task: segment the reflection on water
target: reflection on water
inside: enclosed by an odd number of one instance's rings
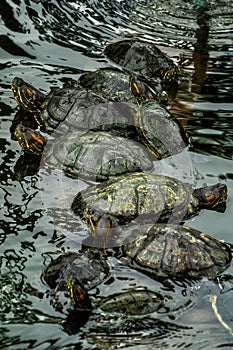
[[[66,251],[78,250],[86,231],[84,225],[76,220],[69,211],[68,202],[59,197],[61,186],[68,189],[69,195],[80,190],[77,182],[64,184],[58,176],[50,177],[46,167],[41,170],[38,158],[23,155],[11,134],[17,122],[16,110],[10,86],[13,76],[20,76],[45,92],[49,92],[51,88],[75,84],[82,72],[112,65],[102,53],[106,42],[119,38],[142,37],[153,41],[180,66],[182,74],[178,91],[171,106],[171,112],[180,119],[192,140],[190,156],[194,170],[193,179],[195,187],[220,181],[228,185],[228,199],[226,213],[203,213],[198,217],[189,221],[189,225],[205,231],[217,238],[232,242],[233,179],[232,174],[233,138],[232,124],[233,70],[233,4],[227,0],[193,0],[188,3],[182,0],[159,1],[153,0],[122,1],[96,0],[71,1],[56,0],[1,0],[0,5],[0,62],[1,76],[0,107],[1,127],[0,150],[1,154],[0,177],[1,208],[0,219],[1,279],[0,308],[1,332],[0,339],[2,348],[19,349],[25,348],[40,349],[74,349],[157,348],[228,349],[233,347],[232,324],[232,267],[224,275],[219,282],[203,281],[182,283],[167,281],[161,283],[132,269],[123,266],[113,259],[111,275],[89,293],[96,304],[101,297],[124,291],[128,288],[147,288],[167,297],[164,313],[155,312],[137,317],[109,314],[97,307],[91,315],[74,313],[71,305],[67,305],[67,296],[54,294],[42,281],[40,276],[49,262],[48,257],[54,257]],[[49,184],[43,190],[41,178]],[[56,192],[56,203],[53,208],[53,196]],[[70,231],[76,224],[76,234]]]

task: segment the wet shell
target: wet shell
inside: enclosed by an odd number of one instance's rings
[[[95,181],[101,181],[121,174],[139,171],[150,171],[153,167],[152,157],[149,151],[142,145],[132,140],[125,138],[111,135],[110,133],[104,132],[90,132],[81,134],[76,131],[61,137],[47,145],[48,152],[45,156],[47,162],[54,165],[60,165],[62,169],[68,176]]]
[[[82,88],[91,89],[97,93],[101,93],[104,97],[110,101],[121,102],[129,102],[134,103],[136,102],[129,89],[129,75],[119,70],[109,69],[100,69],[93,72],[88,72],[81,75],[78,82]]]
[[[74,253],[68,253],[61,255],[50,263],[46,268],[43,273],[43,278],[46,283],[53,289],[60,290],[66,290],[67,282],[71,277],[75,278],[77,282],[84,286],[88,290],[92,289],[104,280],[107,276],[109,272],[109,266],[105,259],[97,252],[87,251],[81,251]]]
[[[149,150],[159,159],[163,158],[180,153],[184,149],[186,148],[189,142],[184,130],[182,126],[178,120],[170,114],[168,110],[162,106],[155,100],[151,100],[149,101],[145,101],[139,108],[137,113],[135,113],[135,124],[142,141]]]
[[[125,224],[134,219],[138,223],[142,223],[146,221],[153,222],[180,222],[186,215],[189,209],[191,203],[195,205],[199,202],[193,195],[194,191],[191,186],[176,179],[160,175],[140,173],[133,173],[126,176],[122,176],[95,186],[91,186],[77,194],[72,204],[72,210],[77,214],[85,221],[92,226],[96,226],[102,217],[110,219],[114,226]]]
[[[168,277],[197,278],[204,277],[213,278],[225,270],[229,266],[232,256],[229,246],[195,229],[186,226],[166,225],[138,226],[134,225],[125,231],[126,239],[129,242],[122,245],[123,255],[126,255],[130,264],[157,277]]]
[[[84,220],[94,232],[96,227],[106,228],[107,229],[124,225],[132,221],[139,224],[146,223],[162,223],[166,222],[173,223],[178,223],[185,219],[197,214],[200,210],[206,208],[215,210],[219,210],[218,205],[224,209],[227,195],[227,187],[223,184],[217,184],[209,186],[205,186],[194,190],[191,185],[170,177],[160,175],[141,173],[132,173],[127,175],[121,176],[98,185],[89,187],[76,195],[71,206],[72,210]]]
[[[159,310],[159,309],[164,307],[163,296],[158,293],[153,292],[148,290],[131,290],[124,292],[115,294],[105,298],[102,301],[99,306],[103,311],[110,312],[118,313],[128,315],[141,315],[151,313]]]
[[[159,77],[163,80],[171,82],[178,79],[179,72],[178,68],[172,60],[164,53],[152,42],[136,39],[131,40],[124,39],[126,40],[116,41],[111,43],[106,46],[104,53],[111,61],[118,64],[129,72],[132,72],[143,75],[141,76],[152,78]]]

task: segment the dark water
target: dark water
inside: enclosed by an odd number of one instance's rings
[[[132,269],[124,267],[114,259],[109,260],[113,267],[111,274],[91,293],[94,300],[130,288],[146,287],[164,296],[166,307],[163,312],[155,312],[139,316],[114,315],[97,309],[90,315],[75,316],[65,301],[61,307],[41,278],[42,272],[52,258],[66,251],[76,251],[81,241],[87,234],[86,227],[71,214],[69,207],[74,194],[83,187],[82,183],[66,178],[59,172],[48,173],[47,169],[41,169],[39,173],[22,176],[22,152],[10,132],[16,112],[16,106],[10,87],[13,76],[19,76],[48,93],[50,88],[74,84],[82,72],[108,66],[110,64],[102,54],[105,43],[112,39],[136,36],[152,40],[182,67],[182,77],[178,93],[173,104],[172,111],[182,122],[192,140],[192,149],[176,158],[173,163],[162,162],[158,171],[186,180],[197,186],[219,182],[226,183],[228,187],[227,207],[224,213],[206,211],[186,223],[226,242],[233,243],[232,233],[233,163],[233,4],[229,1],[155,1],[78,1],[0,0],[0,44],[1,96],[0,105],[1,127],[0,147],[1,155],[1,187],[0,242],[1,246],[0,309],[0,349],[195,349],[231,349],[233,345],[233,285],[232,266],[225,272],[219,284],[205,280],[194,283],[158,282]]]

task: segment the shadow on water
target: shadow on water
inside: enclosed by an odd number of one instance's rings
[[[50,193],[56,197],[56,207],[46,207],[46,192],[41,185],[41,178],[49,178],[48,174],[41,172],[39,157],[23,154],[12,135],[15,127],[22,117],[16,110],[10,86],[13,76],[20,76],[45,92],[49,92],[51,88],[75,84],[82,72],[112,65],[102,53],[105,44],[113,39],[137,37],[151,40],[178,63],[182,73],[177,94],[172,102],[170,110],[183,124],[192,141],[191,156],[193,161],[195,186],[219,181],[228,184],[228,199],[226,213],[204,213],[191,221],[190,226],[202,228],[217,238],[232,242],[232,206],[233,186],[232,167],[233,145],[232,113],[233,81],[233,21],[233,4],[227,0],[193,0],[188,3],[182,0],[160,1],[94,1],[0,0],[0,68],[1,72],[0,111],[1,127],[0,150],[1,155],[0,176],[1,209],[0,216],[0,264],[1,268],[0,287],[0,349],[15,349],[144,349],[228,349],[233,348],[232,324],[232,267],[217,281],[204,280],[184,283],[173,281],[160,282],[127,267],[112,258],[110,275],[89,293],[96,306],[101,299],[127,290],[144,288],[161,294],[165,301],[165,309],[137,316],[104,311],[97,307],[90,312],[76,312],[65,292],[53,293],[40,277],[52,258],[79,248],[80,241],[86,233],[84,226],[77,221],[77,238],[70,230],[76,220],[70,213],[68,208],[64,209],[55,183],[48,182]],[[24,122],[34,128],[38,124],[24,118]],[[75,181],[69,188],[76,192],[78,186]]]

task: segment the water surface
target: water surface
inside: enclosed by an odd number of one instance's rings
[[[31,171],[26,177],[22,172],[22,152],[10,131],[16,114],[16,105],[10,87],[13,76],[19,76],[46,92],[55,87],[74,85],[82,72],[112,65],[102,53],[105,44],[114,39],[137,37],[151,40],[181,66],[182,74],[179,90],[173,102],[171,110],[183,124],[193,144],[189,151],[159,165],[156,171],[174,176],[192,183],[196,187],[220,182],[228,185],[227,207],[224,213],[207,211],[186,222],[190,226],[201,230],[220,240],[232,243],[233,153],[233,19],[233,4],[227,0],[193,1],[187,2],[179,0],[162,1],[124,1],[0,0],[0,67],[1,71],[0,96],[1,135],[0,140],[1,164],[0,178],[1,182],[0,247],[1,251],[0,306],[1,333],[0,338],[0,349],[147,349],[229,349],[233,347],[232,331],[233,327],[232,300],[232,266],[225,272],[220,283],[204,280],[195,283],[166,281],[162,283],[123,265],[113,258],[109,261],[113,268],[108,278],[90,293],[95,300],[124,290],[145,287],[166,297],[166,307],[164,311],[133,317],[109,314],[98,309],[79,318],[72,311],[72,306],[64,304],[61,308],[40,276],[52,258],[64,252],[78,250],[82,239],[88,234],[85,225],[71,214],[69,209],[71,199],[85,184],[67,178],[58,171],[49,172],[45,166],[38,173]]]

